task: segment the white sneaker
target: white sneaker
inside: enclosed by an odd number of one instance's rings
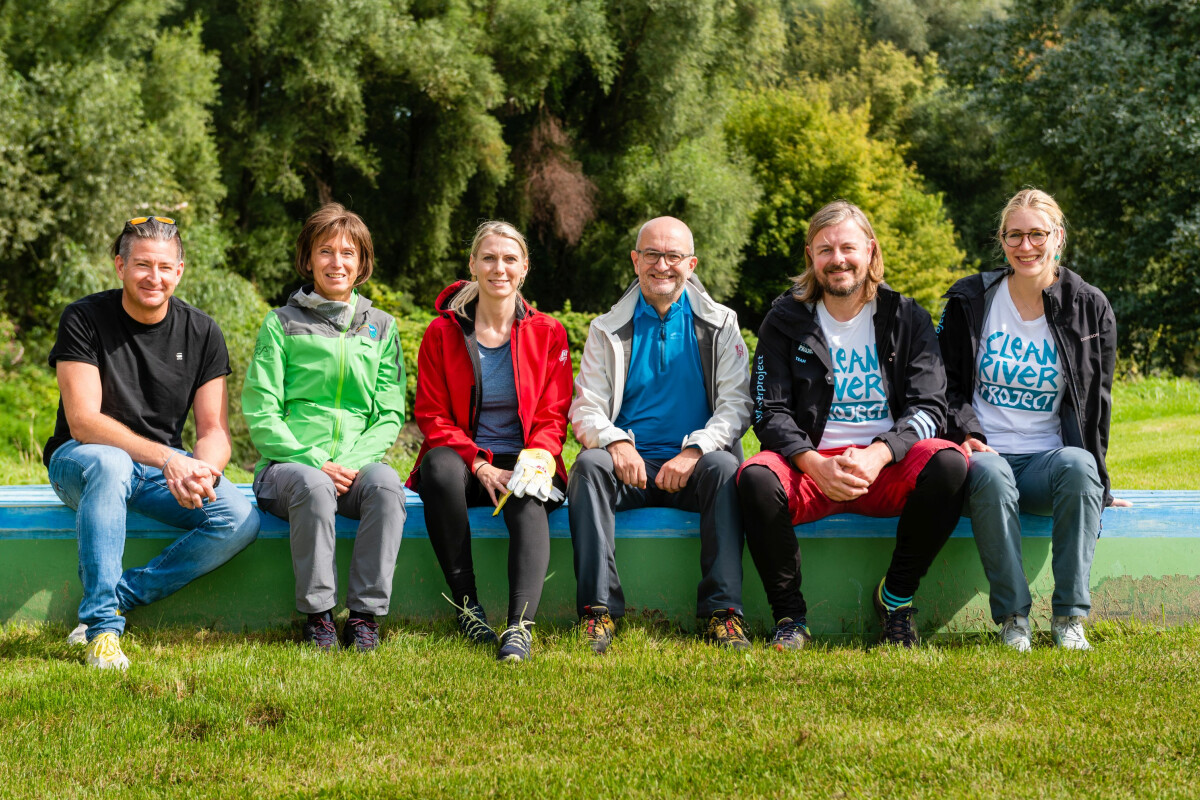
[[[1018,614],[1011,614],[1005,618],[1001,628],[1000,635],[1001,641],[1007,646],[1019,652],[1025,653],[1031,651],[1031,631],[1028,618]]]
[[[102,669],[115,669],[123,671],[128,669],[130,662],[121,649],[117,635],[110,631],[104,631],[96,636],[88,645],[86,656],[86,660],[89,665]]]
[[[1083,623],[1086,618],[1082,616],[1054,616],[1052,623],[1052,635],[1055,646],[1065,649],[1086,651],[1092,649],[1086,638],[1083,627]]]
[[[85,623],[81,623],[68,634],[66,639],[67,643],[73,645],[87,644],[86,634],[89,627]]]

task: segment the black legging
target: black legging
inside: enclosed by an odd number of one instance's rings
[[[453,601],[460,604],[465,596],[471,603],[478,600],[471,548],[471,533],[467,511],[468,507],[491,506],[490,496],[479,480],[474,477],[458,453],[447,446],[429,450],[421,462],[418,490],[424,504],[425,519],[430,541],[448,583]],[[513,495],[506,503],[502,511],[510,538],[508,558],[509,599],[508,622],[514,625],[520,618],[533,619],[539,603],[550,558],[548,514],[561,503],[546,503],[531,497],[518,498]],[[515,465],[517,456],[496,454],[493,460],[494,467],[508,470]],[[558,488],[565,489],[565,484],[556,475],[554,483]]]
[[[948,449],[937,452],[921,471],[897,523],[896,544],[886,578],[887,591],[901,597],[912,595],[957,524],[965,497],[967,465],[961,451]],[[805,616],[807,608],[801,590],[801,556],[783,487],[774,473],[768,467],[753,465],[744,469],[738,483],[748,546],[776,620],[787,617],[798,619]]]

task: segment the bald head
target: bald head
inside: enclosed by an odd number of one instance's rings
[[[694,253],[694,240],[693,235],[687,225],[677,218],[666,216],[662,216],[650,220],[643,224],[639,230],[635,245],[636,249],[642,249],[644,240],[650,233],[661,233],[686,242],[686,248],[683,252],[689,255]]]

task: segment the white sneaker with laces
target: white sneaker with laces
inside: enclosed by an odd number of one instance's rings
[[[129,660],[122,651],[117,635],[110,631],[104,631],[99,634],[88,644],[86,656],[86,660],[89,665],[101,669],[114,669],[122,671],[127,670],[130,664]]]
[[[1012,614],[1005,618],[1001,628],[1000,635],[1001,641],[1007,646],[1019,652],[1025,653],[1030,651],[1032,646],[1030,625],[1027,617],[1017,614]]]
[[[85,623],[79,623],[68,635],[66,639],[67,643],[73,645],[87,644],[86,635],[88,627]]]
[[[1083,623],[1086,618],[1082,616],[1054,616],[1052,623],[1052,635],[1054,643],[1057,647],[1065,649],[1087,651],[1092,649],[1084,634]]]

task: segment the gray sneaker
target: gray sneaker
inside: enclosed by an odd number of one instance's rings
[[[1027,617],[1017,614],[1011,614],[1005,618],[1000,631],[1000,637],[1003,644],[1019,652],[1025,653],[1030,651],[1032,646],[1030,625]]]
[[[1086,617],[1080,616],[1054,616],[1052,623],[1052,635],[1055,646],[1065,649],[1087,651],[1092,649],[1086,638],[1083,626]]]
[[[82,645],[87,643],[86,637],[88,626],[84,623],[79,623],[68,635],[66,639],[67,643],[73,645]]]

